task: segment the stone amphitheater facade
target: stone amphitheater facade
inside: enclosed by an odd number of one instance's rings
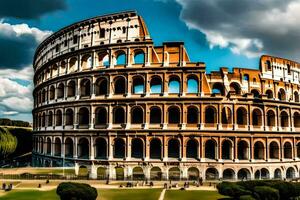
[[[182,42],[167,42],[158,47],[154,45],[143,19],[134,10],[89,19],[73,24],[58,31],[43,41],[36,50],[34,61],[34,100],[33,119],[34,123],[33,152],[33,166],[74,167],[77,174],[86,169],[90,178],[167,180],[168,179],[181,180],[204,179],[232,179],[295,178],[299,177],[300,165],[300,106],[299,100],[300,84],[300,64],[289,60],[265,55],[260,58],[259,69],[249,69],[235,68],[231,71],[222,67],[218,72],[206,73],[204,62],[191,62]]]

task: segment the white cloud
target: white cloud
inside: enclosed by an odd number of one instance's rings
[[[254,2],[251,0],[235,1],[237,0],[196,0],[174,0],[182,6],[181,14],[181,18],[189,28],[198,30],[205,34],[208,42],[211,48],[217,47],[224,48],[229,48],[234,54],[242,54],[251,57],[256,57],[264,53],[266,53],[289,58],[299,60],[300,42],[300,0],[288,0],[284,1],[276,0],[259,0]]]

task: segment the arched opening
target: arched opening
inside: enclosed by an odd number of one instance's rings
[[[205,158],[212,159],[216,159],[216,148],[217,146],[215,141],[213,140],[207,140],[205,143]]]
[[[42,92],[42,102],[46,102],[47,98],[47,94],[45,88]]]
[[[141,94],[145,93],[145,88],[144,79],[142,77],[138,76],[137,77],[133,77],[133,83],[132,87],[133,91],[132,89],[133,94]]]
[[[292,159],[292,146],[290,142],[285,142],[284,145],[284,158],[287,159]]]
[[[198,122],[198,109],[195,107],[188,107],[187,114],[187,123],[190,124],[197,124]]]
[[[70,138],[66,138],[65,143],[65,157],[70,158],[74,157],[73,156],[73,149],[74,151],[73,146],[73,140]]]
[[[199,170],[195,167],[190,167],[188,170],[188,180],[198,180],[199,178]]]
[[[125,158],[125,144],[124,140],[120,138],[116,138],[114,141],[114,158],[123,158],[121,159]]]
[[[144,153],[143,153],[144,151],[143,142],[142,140],[138,138],[136,138],[132,139],[131,149],[132,148],[131,152],[131,156],[132,158],[141,159],[144,157]]]
[[[222,108],[222,114],[221,112],[222,116],[222,124],[232,124],[232,113],[230,108],[226,107]]]
[[[294,115],[294,126],[295,128],[299,128],[300,126],[300,114],[297,112],[295,112]]]
[[[51,111],[49,111],[48,116],[48,126],[53,126],[53,112]]]
[[[161,114],[162,116],[161,112],[161,109],[158,107],[152,107],[150,111],[150,123],[153,124],[158,124],[162,123],[161,120]]]
[[[116,180],[124,180],[124,168],[120,167],[116,167],[115,170],[116,176]]]
[[[269,153],[270,159],[279,159],[279,145],[274,141],[270,143],[269,148]]]
[[[271,63],[268,59],[265,64],[266,64],[267,70],[269,71],[273,70],[272,69]]]
[[[265,149],[264,148],[264,144],[262,142],[258,141],[254,144],[254,159],[264,159],[264,153]]]
[[[237,109],[237,124],[240,125],[247,125],[247,112],[245,108],[241,107]]]
[[[244,74],[243,77],[243,81],[249,81],[249,75],[248,74]]]
[[[180,143],[178,139],[170,139],[168,142],[168,157],[171,158],[176,158],[176,159],[180,158]]]
[[[69,125],[73,125],[74,123],[74,114],[72,109],[67,109],[66,112],[66,116],[65,114],[66,118],[66,125],[68,126]]]
[[[224,180],[230,180],[235,179],[235,174],[234,170],[233,170],[229,168],[227,170],[226,168],[223,172],[223,176],[222,176]]]
[[[260,173],[261,177],[261,179],[269,179],[270,177],[269,171],[265,168],[262,168],[260,171],[261,175]]]
[[[294,100],[295,102],[299,102],[299,95],[297,91],[295,91],[294,94]]]
[[[142,168],[140,167],[134,167],[132,172],[133,176],[132,175],[133,179],[134,180],[144,180],[145,176]]]
[[[53,100],[55,97],[55,87],[52,85],[49,90],[50,91],[49,98],[51,100]]]
[[[121,76],[116,78],[115,79],[114,84],[114,88],[115,94],[125,94],[126,92],[126,85],[125,78]]]
[[[248,169],[242,168],[244,169],[240,169],[238,172],[238,179],[241,180],[246,180],[250,179],[250,175],[251,177],[250,172]]]
[[[115,124],[120,124],[125,123],[125,112],[123,108],[121,107],[117,107],[116,109],[115,107],[113,114],[114,112],[113,121]]]
[[[267,90],[266,93],[268,99],[273,99],[274,97],[273,98],[273,94],[272,90]]]
[[[105,108],[101,107],[99,108],[97,108],[95,112],[95,124],[98,125],[106,125],[108,120],[107,111]]]
[[[252,93],[254,98],[259,98],[260,94],[258,90],[254,89],[252,89],[251,91],[251,95]]]
[[[298,142],[296,146],[297,156],[299,159],[300,157],[300,142]]]
[[[44,143],[43,138],[40,138],[40,142],[39,147],[40,153],[44,153]]]
[[[144,116],[143,109],[141,107],[135,106],[137,107],[133,107],[131,110],[131,123],[134,124],[142,124],[144,121]]]
[[[101,78],[97,79],[97,80],[95,84],[95,92],[96,96],[104,95],[108,95],[108,82],[106,78]]]
[[[217,170],[218,169],[212,168],[208,168],[205,173],[206,180],[214,180],[219,179],[219,174]]]
[[[214,82],[212,89],[212,94],[219,94],[223,96],[225,95],[225,88],[223,84],[219,82],[215,83]]]
[[[121,51],[117,53],[116,60],[116,65],[126,65],[126,54],[122,51]]]
[[[280,88],[278,92],[278,99],[281,100],[286,100],[286,93],[284,89],[282,88]]]
[[[186,149],[186,157],[189,158],[197,159],[198,157],[198,143],[195,139],[191,139],[187,142]]]
[[[46,123],[46,115],[45,111],[42,115],[42,127],[45,127]]]
[[[162,82],[160,77],[156,76],[155,76],[151,79],[150,84],[150,92],[153,94],[158,94],[162,93]]]
[[[217,121],[217,116],[216,109],[212,107],[206,107],[205,112],[205,123],[208,124],[215,124]]]
[[[134,64],[144,64],[145,62],[145,55],[143,51],[142,50],[138,50],[134,52]]]
[[[80,86],[80,92],[82,93],[80,93],[82,97],[86,97],[91,95],[91,84],[89,79],[83,79],[82,81],[81,79]]]
[[[240,95],[241,93],[241,88],[239,84],[235,82],[232,82],[230,85],[230,92],[234,93],[235,94]]]
[[[161,159],[161,141],[159,139],[155,138],[151,140],[150,145],[150,159]]]
[[[267,126],[272,127],[276,126],[275,125],[275,115],[274,111],[270,110],[267,112]]]
[[[88,177],[89,173],[89,171],[87,167],[85,166],[80,166],[78,172],[78,176],[81,177],[86,177],[84,178]]]
[[[78,158],[85,159],[89,159],[89,142],[87,138],[81,138],[78,143]]]
[[[291,167],[289,167],[286,172],[286,178],[289,179],[295,178],[295,169]]]
[[[222,144],[222,159],[227,160],[232,159],[232,142],[228,140],[224,140]]]
[[[90,117],[88,108],[84,107],[82,108],[80,108],[78,113],[79,121],[79,125],[89,125],[89,117]]]
[[[98,54],[98,64],[99,66],[108,67],[110,66],[110,62],[109,55],[105,52],[101,52],[99,53]]]
[[[61,142],[60,138],[56,138],[55,141],[55,145],[54,143],[55,148],[54,155],[57,156],[61,156]]]
[[[274,172],[274,179],[282,179],[282,174],[280,169],[278,167]]]
[[[172,77],[169,79],[168,92],[171,94],[179,94],[180,92],[180,82],[178,77]]]
[[[173,180],[177,181],[180,180],[180,169],[177,167],[174,167],[170,168],[168,172],[169,172],[169,180]]]
[[[62,111],[61,110],[57,110],[56,113],[56,126],[62,126]]]
[[[75,81],[70,81],[67,86],[67,97],[74,97],[75,96],[76,86]]]
[[[189,77],[187,81],[187,93],[193,94],[197,94],[199,92],[198,81],[196,78],[197,77]]]
[[[51,139],[49,138],[47,138],[46,147],[46,152],[49,156],[51,153],[51,145],[52,147]]]
[[[98,159],[106,159],[107,157],[107,143],[105,139],[103,138],[97,138],[95,142],[96,152],[95,158]]]
[[[92,68],[93,62],[92,64],[92,59],[91,55],[87,54],[87,55],[82,56],[81,61],[81,67],[83,70]]]
[[[172,106],[174,107],[170,107],[168,110],[168,123],[171,124],[179,124],[180,122],[180,111],[178,107]]]
[[[252,122],[253,126],[261,126],[262,124],[262,112],[258,109],[254,109],[252,113]]]
[[[62,83],[60,83],[57,88],[57,97],[58,99],[63,98],[64,98],[64,84]]]
[[[283,110],[280,114],[280,117],[281,121],[280,119],[281,127],[288,127],[289,126],[289,122],[288,119],[289,121],[288,117],[289,118],[287,113],[284,111]]]
[[[107,179],[107,173],[108,175],[107,170],[108,172],[107,168],[103,167],[98,167],[97,170],[97,179],[99,180],[103,180]]]
[[[239,141],[238,144],[238,159],[241,160],[248,160],[249,158],[249,147],[247,142],[245,141]]]
[[[152,167],[150,173],[150,180],[161,180],[162,178],[162,172],[160,168],[158,167]]]

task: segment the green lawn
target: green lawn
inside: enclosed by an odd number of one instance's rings
[[[221,199],[226,197],[221,195],[216,191],[189,191],[171,190],[167,190],[165,194],[165,196],[164,200],[216,200]]]
[[[41,200],[39,199],[46,200],[59,200],[59,198],[56,194],[55,190],[47,191],[28,190],[21,190],[15,189],[12,191],[8,192],[2,196],[1,195],[0,200]]]

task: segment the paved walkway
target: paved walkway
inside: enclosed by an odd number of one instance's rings
[[[160,195],[159,200],[163,200],[165,195],[166,189],[163,189]]]

